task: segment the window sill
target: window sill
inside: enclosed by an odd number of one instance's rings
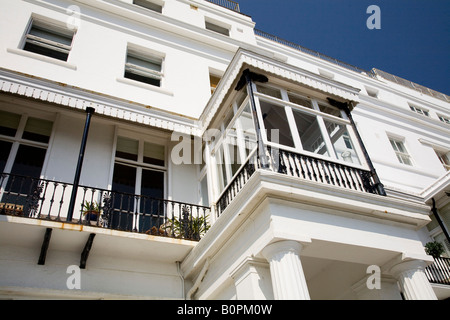
[[[19,55],[30,58],[36,59],[41,61],[50,63],[64,67],[73,70],[77,70],[77,66],[64,61],[49,57],[39,54],[32,52],[14,48],[7,48],[7,52],[10,53]]]
[[[174,96],[174,93],[170,91],[163,88],[144,83],[126,78],[122,77],[120,78],[116,78],[116,79],[119,83],[123,83],[126,84],[140,87],[144,89],[151,90],[160,93],[165,94],[170,96]]]

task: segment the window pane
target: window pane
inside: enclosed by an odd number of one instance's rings
[[[411,158],[406,149],[402,141],[395,140],[393,139],[389,139],[390,142],[392,147],[396,154],[398,161],[403,164],[410,165],[412,166],[412,163]]]
[[[131,230],[135,205],[135,200],[136,168],[116,163],[114,169],[112,185],[113,197],[113,204],[114,210],[112,216],[110,217],[111,221],[111,227],[123,230]]]
[[[138,152],[139,142],[136,140],[131,139],[122,137],[118,137],[117,141],[116,156],[125,159],[136,161],[138,160]]]
[[[234,176],[237,172],[241,166],[243,161],[241,159],[239,149],[237,143],[237,138],[233,137],[229,137],[228,144],[228,150],[231,163],[230,162],[231,168],[231,176]]]
[[[13,174],[22,175],[30,177],[39,178],[41,172],[45,157],[46,149],[39,148],[25,145],[20,145],[12,168],[11,173]]]
[[[150,170],[142,170],[141,193],[142,196],[139,201],[140,205],[140,211],[143,215],[139,215],[139,232],[146,232],[154,226],[158,228],[165,223],[164,216],[165,218],[166,203],[162,200],[164,197],[164,173],[162,172]]]
[[[148,84],[160,87],[161,85],[161,80],[143,76],[133,73],[126,71],[124,77],[130,79],[134,80]]]
[[[332,106],[326,105],[322,103],[318,103],[320,111],[334,116],[342,118],[342,116],[341,111],[337,108]]]
[[[343,160],[347,162],[360,164],[360,162],[355,151],[346,126],[329,121],[325,119],[325,123],[329,136],[334,148],[334,151],[338,159]]]
[[[146,0],[133,0],[133,4],[146,8],[159,13],[162,13],[162,6],[148,1]]]
[[[71,31],[68,28],[66,33],[63,29],[59,31],[52,27],[48,26],[48,27],[38,25],[37,26],[35,22],[28,34],[32,35],[45,39],[69,46],[71,45],[73,36]]]
[[[73,37],[73,31],[41,22],[34,22],[26,38],[25,44],[23,49],[28,51],[58,59],[63,61],[67,61],[69,52]]]
[[[307,114],[297,110],[293,110],[294,117],[300,137],[304,150],[323,155],[330,155],[325,144],[319,125],[315,116]]]
[[[127,57],[127,61],[125,67],[125,72],[124,77],[141,82],[156,86],[161,86],[161,80],[162,76],[161,72],[162,68],[162,60],[157,58],[148,58],[139,56],[135,53],[129,53]]]
[[[208,186],[207,181],[207,176],[205,175],[203,179],[202,179],[200,183],[201,193],[201,204],[204,206],[209,206]]]
[[[27,42],[24,47],[24,50],[36,53],[42,55],[57,59],[59,60],[66,61],[68,60],[68,53],[66,52],[62,52],[56,51],[51,48],[46,47],[32,43]]]
[[[22,138],[24,139],[31,140],[39,142],[48,143],[51,134],[53,122],[29,117],[27,121]]]
[[[249,104],[248,103],[242,112],[238,117],[233,127],[234,128],[241,131],[243,140],[244,141],[238,140],[239,145],[244,146],[246,153],[244,158],[247,158],[257,145],[256,140],[256,131],[255,131],[253,119]],[[241,159],[243,163],[246,159],[242,159]]]
[[[227,28],[219,26],[209,22],[205,22],[205,25],[206,29],[219,33],[224,35],[229,36],[229,30]]]
[[[145,142],[144,145],[144,160],[143,158],[144,163],[152,164],[160,166],[164,166],[165,164],[165,151],[164,146]]]
[[[161,61],[159,61],[137,57],[133,55],[128,55],[127,58],[127,63],[128,63],[147,69],[159,72],[161,71]]]
[[[29,197],[36,189],[40,176],[46,153],[46,149],[23,145],[20,145],[17,152],[11,172],[12,176],[9,177],[7,182],[6,189],[8,192],[8,199],[13,203],[24,206],[23,211],[24,213],[28,214],[31,202]]]
[[[220,81],[221,78],[217,76],[215,76],[211,74],[210,75],[210,81],[211,95],[216,90],[217,86]]]
[[[228,181],[226,171],[226,165],[224,160],[223,145],[221,145],[217,151],[216,154],[217,169],[218,177],[219,189],[221,192],[226,185],[227,185]]]
[[[164,173],[159,171],[149,170],[142,170],[141,193],[141,195],[151,197],[157,199],[164,199]]]
[[[300,105],[307,108],[313,109],[313,107],[311,102],[309,99],[299,96],[289,93],[288,95],[290,103],[291,102]]]
[[[257,85],[257,91],[260,93],[264,94],[280,99],[282,99],[281,93],[279,89],[272,88],[259,85]]]
[[[263,116],[264,124],[267,134],[268,141],[292,147],[294,147],[294,144],[286,114],[284,107],[277,106],[265,101],[260,100],[261,111]]]
[[[18,128],[21,116],[18,114],[2,111],[0,111],[0,135],[13,136],[15,136],[17,129]]]
[[[128,166],[116,163],[114,169],[112,189],[113,191],[131,194],[135,194],[136,178],[136,167]]]
[[[9,156],[12,145],[12,143],[11,142],[3,141],[0,140],[0,174],[3,173],[5,166]]]

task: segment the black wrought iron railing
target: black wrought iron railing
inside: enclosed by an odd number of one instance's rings
[[[309,181],[330,185],[355,191],[377,194],[377,189],[372,178],[370,171],[357,168],[339,163],[280,149],[274,149],[266,146],[267,151],[269,166],[267,170]],[[255,152],[235,175],[233,180],[230,182],[221,195],[216,205],[217,211],[217,216],[220,216],[244,186],[257,169],[261,169],[261,165],[257,158],[257,153]]]
[[[161,236],[199,241],[209,228],[209,220],[210,208],[192,204],[163,199],[157,199],[147,196],[123,193],[104,189],[85,186],[80,186],[77,191],[76,204],[73,218],[69,223],[88,225],[96,227]],[[49,180],[3,173],[0,177],[0,214],[55,221],[68,222],[66,217],[72,191],[72,184]]]
[[[450,285],[450,258],[441,257],[437,258],[434,258],[434,263],[425,268],[425,272],[428,279],[430,283],[448,285]]]

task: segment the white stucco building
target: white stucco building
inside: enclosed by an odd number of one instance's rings
[[[251,17],[241,13],[233,1],[177,0],[3,0],[0,5],[0,188],[0,297],[18,299],[44,298],[95,299],[351,299],[444,299],[450,297],[448,227],[450,223],[449,188],[450,140],[450,97],[378,70],[365,71],[259,31]],[[442,258],[435,258],[425,253],[424,244],[436,240],[447,246]],[[381,287],[370,288],[373,281]]]

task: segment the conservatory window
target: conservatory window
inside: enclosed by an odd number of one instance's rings
[[[325,120],[325,125],[334,150],[337,158],[346,162],[361,164],[359,160],[350,137],[348,130],[346,126],[329,120]]]
[[[267,140],[271,142],[278,143],[287,146],[294,147],[294,141],[290,130],[285,108],[281,106],[275,105],[267,101],[261,100],[260,103],[261,112],[267,136]]]
[[[302,145],[304,150],[323,155],[329,155],[319,124],[316,117],[312,115],[296,110],[293,110],[295,121]]]
[[[361,165],[361,151],[358,145],[353,142],[355,137],[350,122],[347,118],[345,112],[331,105],[324,100],[307,97],[299,93],[288,91],[281,88],[273,87],[267,84],[263,85],[258,84],[254,86],[256,104],[259,108],[262,119],[261,130],[267,134],[263,136],[264,142],[275,147],[286,148],[299,153],[310,153],[317,156],[330,158],[336,160]]]

